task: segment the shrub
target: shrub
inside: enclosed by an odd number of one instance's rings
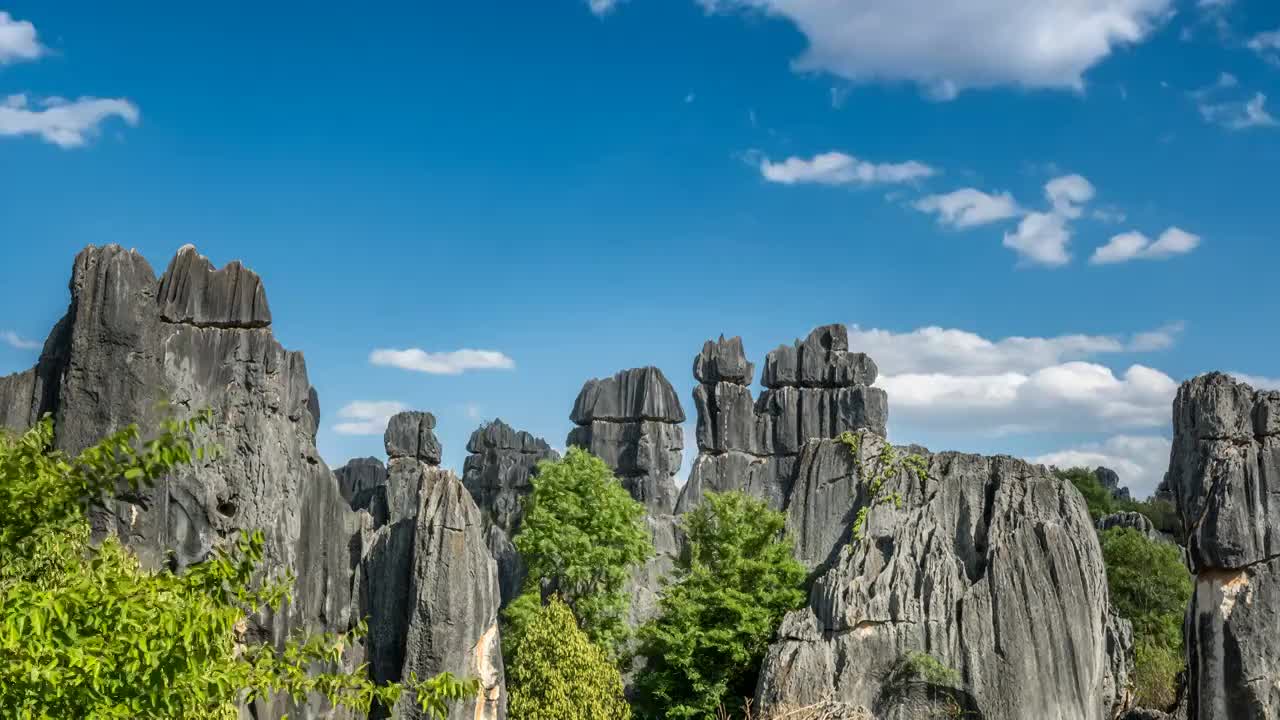
[[[784,614],[804,603],[804,568],[793,558],[791,545],[782,535],[785,518],[761,502],[742,493],[707,494],[702,505],[681,519],[688,538],[687,549],[677,566],[674,582],[662,592],[659,616],[640,629],[640,654],[648,662],[637,683],[640,705],[647,716],[658,718],[714,718],[719,708],[732,713],[741,712],[743,698],[754,693],[759,665]]]
[[[578,626],[571,610],[557,597],[553,597],[529,616],[520,646],[519,662],[510,665],[507,678],[510,695],[509,713],[512,720],[629,720],[632,715],[624,697],[620,672],[606,653],[592,643]]]
[[[527,512],[514,542],[528,569],[523,596],[515,600],[505,613],[509,635],[508,648],[517,655],[521,634],[545,597],[555,593],[569,606],[590,640],[611,653],[616,650],[627,634],[625,618],[630,599],[623,589],[633,569],[653,555],[652,541],[644,522],[645,508],[630,496],[603,461],[578,447],[571,447],[563,460],[542,462],[532,480],[533,490]]]
[[[137,489],[204,455],[189,439],[203,418],[185,423],[168,423],[156,438],[143,442],[136,427],[126,428],[72,459],[52,449],[53,427],[47,418],[22,437],[0,436],[0,704],[7,717],[44,720],[58,718],[207,720],[238,718],[238,703],[279,693],[301,700],[314,691],[345,707],[366,711],[374,700],[391,705],[402,689],[401,685],[374,686],[363,671],[306,673],[313,663],[333,667],[352,636],[325,635],[294,639],[281,649],[245,642],[246,619],[255,612],[279,606],[288,596],[285,578],[254,584],[263,547],[262,533],[250,533],[180,575],[146,571],[114,536],[92,545],[85,510],[114,491],[120,479]],[[439,718],[447,712],[449,701],[475,694],[479,685],[443,675],[423,682],[408,680],[420,707]]]

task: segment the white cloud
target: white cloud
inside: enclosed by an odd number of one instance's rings
[[[392,367],[431,374],[457,375],[469,370],[494,369],[513,369],[515,365],[514,360],[499,351],[466,349],[444,352],[428,352],[415,348],[402,350],[394,349],[375,349],[370,355],[370,362],[375,365]]]
[[[1081,207],[1093,199],[1096,193],[1094,186],[1085,178],[1077,174],[1072,174],[1051,179],[1045,186],[1045,193],[1054,212],[1064,217],[1074,219],[1079,217],[1081,213]]]
[[[1280,391],[1280,378],[1275,378],[1236,372],[1229,372],[1236,380],[1246,383],[1258,390],[1263,390]]]
[[[789,20],[807,37],[808,47],[793,64],[797,71],[825,71],[856,83],[908,81],[919,85],[935,98],[948,99],[967,89],[1006,86],[1082,90],[1085,72],[1108,57],[1117,48],[1141,42],[1167,15],[1173,0],[1058,0],[1054,2],[1028,2],[1024,0],[968,0],[964,2],[939,2],[935,0],[697,0],[710,11],[757,10]]]
[[[1077,467],[1093,468],[1104,466],[1116,471],[1120,478],[1121,485],[1128,487],[1135,499],[1147,498],[1153,494],[1161,481],[1169,465],[1171,441],[1164,437],[1140,435],[1117,435],[1098,443],[1088,443],[1072,448],[1029,458],[1032,462],[1064,468]]]
[[[1142,233],[1134,231],[1116,235],[1104,246],[1097,248],[1090,259],[1090,263],[1095,265],[1121,263],[1133,260],[1158,260],[1189,253],[1200,244],[1201,237],[1175,227],[1169,227],[1154,242]]]
[[[1071,256],[1067,249],[1071,236],[1065,217],[1056,213],[1047,213],[1033,212],[1026,215],[1020,223],[1016,231],[1004,234],[1003,245],[1015,251],[1028,263],[1050,267],[1060,267],[1070,262]]]
[[[0,65],[27,60],[35,60],[44,54],[45,50],[38,41],[36,28],[29,22],[17,20],[5,11],[0,11]]]
[[[23,350],[30,350],[39,349],[44,345],[40,342],[26,339],[20,336],[16,332],[5,330],[7,331],[0,331],[0,341],[16,349]]]
[[[60,98],[50,98],[39,101],[33,105],[25,95],[12,95],[0,101],[0,136],[12,136],[33,135],[64,148],[73,148],[82,146],[99,131],[99,126],[107,119],[117,117],[130,125],[137,125],[140,115],[137,107],[127,100],[86,97],[71,101]]]
[[[927,196],[914,203],[913,207],[922,212],[937,214],[939,223],[957,228],[967,228],[1007,219],[1016,216],[1019,211],[1018,206],[1012,195],[1006,192],[991,194],[972,188],[965,188],[945,194]]]
[[[766,181],[785,184],[813,183],[831,185],[858,184],[862,185],[900,183],[910,182],[936,175],[937,171],[929,166],[915,161],[880,164],[865,161],[845,153],[833,151],[815,155],[809,159],[794,156],[775,163],[766,158],[760,158],[759,170]]]
[[[1198,107],[1205,121],[1235,131],[1261,127],[1273,127],[1280,124],[1266,109],[1267,95],[1257,91],[1250,100],[1244,101],[1230,101],[1218,103],[1201,102]]]
[[[335,432],[346,435],[383,435],[391,416],[408,409],[404,404],[394,401],[353,401],[338,411],[338,417],[344,421],[333,426]]]
[[[992,340],[968,331],[931,326],[901,333],[880,329],[863,329],[855,325],[849,328],[850,348],[870,355],[883,372],[890,375],[917,374],[941,374],[961,376],[989,376],[1009,373],[1028,374],[1045,367],[1112,354],[1153,351],[1172,347],[1183,328],[1182,323],[1173,323],[1162,327],[1128,336],[1071,334],[1051,337],[1030,337],[1016,336]]]
[[[1249,40],[1247,46],[1265,60],[1274,64],[1280,64],[1280,29],[1259,33]]]
[[[623,0],[586,0],[588,7],[593,14],[603,17],[613,11]]]

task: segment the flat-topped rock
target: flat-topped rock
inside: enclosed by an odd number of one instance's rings
[[[644,420],[672,423],[682,423],[686,418],[674,390],[661,371],[654,366],[621,371],[612,377],[587,381],[573,406],[570,418],[576,425],[586,425],[593,421],[605,421],[620,422]]]
[[[160,282],[157,299],[162,319],[167,322],[194,325],[200,327],[239,328],[261,328],[271,325],[271,314],[268,306],[264,287],[258,275],[244,267],[239,261],[234,261],[217,270],[208,258],[198,253],[194,246],[188,245],[180,249],[170,263]]]
[[[695,357],[693,370],[695,378],[701,383],[712,384],[722,382],[744,385],[750,385],[754,376],[754,365],[747,360],[741,337],[734,337],[727,340],[722,334],[717,341],[708,340],[704,345],[702,351]]]
[[[849,352],[847,326],[840,324],[817,327],[804,340],[798,341],[792,346],[780,346],[766,356],[761,382],[766,388],[777,388],[789,386],[806,387],[842,387],[874,384],[879,371],[872,359],[862,353]]]
[[[432,465],[439,465],[442,455],[441,446],[433,431],[436,425],[436,418],[430,412],[406,411],[394,415],[390,420],[384,435],[384,446],[389,459],[415,458]]]

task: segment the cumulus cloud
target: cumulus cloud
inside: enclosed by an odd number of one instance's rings
[[[880,329],[863,329],[855,325],[849,328],[850,347],[871,356],[884,373],[893,375],[908,374],[995,375],[1006,373],[1024,374],[1069,361],[1096,358],[1103,355],[1162,350],[1173,346],[1183,328],[1182,323],[1172,323],[1162,327],[1128,336],[1072,334],[1049,337],[1030,337],[1016,336],[993,340],[968,331],[931,326],[901,333]]]
[[[938,215],[939,223],[957,228],[967,228],[1016,217],[1019,211],[1017,203],[1008,192],[989,194],[973,188],[964,188],[950,193],[926,196],[914,203],[913,207],[919,211]]]
[[[1250,385],[1258,390],[1263,390],[1280,391],[1280,378],[1275,378],[1250,374],[1235,372],[1228,373],[1237,380]]]
[[[1092,200],[1096,194],[1096,188],[1085,178],[1077,173],[1054,178],[1045,185],[1045,194],[1051,205],[1053,212],[1064,217],[1074,219],[1080,217],[1082,206]]]
[[[623,0],[586,0],[588,6],[591,12],[596,15],[601,17],[606,15],[613,11]]]
[[[346,435],[379,435],[383,434],[392,416],[407,409],[404,404],[394,401],[354,401],[341,408],[337,414],[342,421],[333,427],[335,432]]]
[[[1142,42],[1168,14],[1173,0],[1060,0],[1052,3],[1021,0],[968,0],[964,2],[939,2],[935,0],[697,0],[709,11],[754,10],[789,20],[808,39],[807,49],[792,64],[797,71],[824,71],[856,83],[905,81],[917,84],[936,99],[951,99],[964,90],[1002,86],[1082,90],[1085,72],[1108,57],[1115,49]]]
[[[1233,131],[1239,131],[1254,128],[1277,126],[1280,122],[1266,109],[1267,97],[1264,93],[1256,92],[1250,99],[1241,101],[1211,102],[1201,102],[1198,109],[1205,121]]]
[[[1071,255],[1068,249],[1072,238],[1072,232],[1069,221],[1082,216],[1084,206],[1095,197],[1096,191],[1093,185],[1080,174],[1057,176],[1046,183],[1044,193],[1050,207],[1047,212],[1029,212],[1024,216],[1015,231],[1004,233],[1003,245],[1015,251],[1024,263],[1049,267],[1060,267],[1070,263]]]
[[[0,11],[0,65],[23,61],[35,60],[44,54],[45,50],[39,42],[37,36],[37,32],[32,23],[15,19],[8,12]]]
[[[488,350],[463,349],[445,352],[428,352],[417,348],[403,349],[375,349],[370,355],[370,362],[375,365],[392,367],[431,374],[456,375],[471,370],[500,369],[513,369],[515,364],[513,359],[501,352]]]
[[[1201,243],[1201,237],[1175,227],[1167,228],[1154,242],[1140,232],[1133,231],[1116,235],[1105,245],[1096,249],[1090,260],[1091,264],[1111,264],[1127,262],[1133,260],[1160,260],[1189,253]]]
[[[902,333],[879,329],[850,328],[850,347],[870,354],[883,372],[877,383],[888,392],[895,427],[993,435],[1036,432],[1114,432],[1167,426],[1177,382],[1161,371],[1136,363],[1120,374],[1096,362],[1099,357],[1171,348],[1182,329],[1180,322],[1129,336],[1072,334],[1050,337],[1012,337],[994,340],[964,330],[930,327]]]
[[[40,342],[26,339],[18,335],[16,332],[6,330],[0,332],[0,341],[13,348],[21,350],[30,350],[39,349],[44,345]]]
[[[1122,484],[1128,486],[1134,498],[1145,498],[1152,495],[1163,478],[1169,464],[1171,441],[1166,437],[1143,435],[1122,435],[1111,437],[1102,442],[1090,443],[1029,458],[1033,462],[1063,468],[1078,467],[1093,468],[1104,466],[1116,471]]]
[[[806,183],[833,185],[861,185],[906,183],[933,176],[938,173],[934,168],[916,161],[897,163],[876,163],[865,161],[845,153],[833,151],[815,155],[808,159],[792,156],[776,163],[764,157],[759,159],[759,170],[766,181],[788,185]]]
[[[33,102],[24,94],[9,96],[0,101],[0,136],[35,136],[63,148],[81,147],[98,134],[101,124],[111,118],[119,118],[129,125],[137,125],[140,115],[138,108],[128,100],[85,97],[72,101],[59,98],[49,98]]]

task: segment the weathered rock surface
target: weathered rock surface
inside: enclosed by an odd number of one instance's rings
[[[1219,372],[1195,378],[1181,385],[1173,407],[1174,438],[1170,469],[1165,482],[1187,524],[1189,557],[1196,579],[1186,630],[1189,660],[1188,717],[1192,720],[1248,720],[1280,717],[1280,634],[1276,631],[1280,609],[1280,451],[1280,392],[1260,392]]]
[[[1102,531],[1122,527],[1136,530],[1152,541],[1167,543],[1177,545],[1176,540],[1158,530],[1149,518],[1138,512],[1120,512],[1105,516],[1099,519],[1096,524],[1097,530]]]
[[[341,494],[353,510],[364,510],[370,513],[377,527],[388,523],[389,515],[387,490],[388,472],[382,461],[375,457],[353,459],[346,465],[334,471]]]
[[[909,701],[885,682],[892,667],[909,651],[928,653],[958,674],[964,704],[987,720],[1108,720],[1127,703],[1123,693],[1132,641],[1128,623],[1115,616],[1110,607],[1101,552],[1083,498],[1043,468],[1005,457],[990,458],[953,453],[923,454],[929,465],[926,478],[907,471],[892,472],[867,516],[865,539],[849,542],[845,533],[872,499],[863,475],[876,476],[884,440],[865,432],[856,456],[839,441],[815,440],[805,448],[787,519],[802,556],[814,567],[828,562],[831,568],[814,582],[807,609],[788,614],[763,666],[758,691],[762,712],[831,700],[871,709],[887,720],[918,720],[937,709]]]
[[[742,490],[767,501],[775,509],[785,508],[802,446],[811,438],[835,438],[843,432],[866,428],[883,435],[887,419],[887,397],[883,390],[871,386],[878,372],[874,362],[866,354],[849,352],[847,330],[842,324],[819,327],[792,346],[781,346],[767,354],[762,382],[767,388],[757,400],[751,395],[752,365],[747,361],[740,337],[707,342],[694,361],[694,376],[701,383],[694,389],[699,452],[677,506],[682,513],[697,505],[705,491]]]
[[[452,709],[449,720],[506,718],[506,692],[497,616],[500,603],[497,567],[485,544],[484,517],[460,479],[437,466],[441,448],[432,431],[436,421],[429,413],[405,412],[391,418],[384,439],[389,459],[386,483],[388,522],[372,529],[363,540],[359,596],[362,614],[370,619],[367,652],[372,676],[380,682],[398,681],[414,674],[423,679],[445,671],[482,680],[482,696]],[[406,695],[394,710],[394,717],[418,720],[428,717],[412,705],[412,699]]]
[[[673,388],[659,369],[652,366],[622,371],[609,378],[587,381],[575,402],[570,417],[577,426],[569,433],[567,444],[584,448],[602,459],[614,470],[630,493],[655,515],[671,514],[675,505],[676,490],[673,477],[680,468],[683,434],[679,424],[685,420],[685,415]]]
[[[543,440],[523,431],[517,431],[499,419],[478,428],[471,436],[467,445],[469,454],[464,463],[463,483],[482,512],[485,522],[485,533],[490,552],[497,562],[502,604],[506,604],[518,594],[525,575],[524,565],[512,542],[523,518],[525,500],[532,491],[531,479],[539,462],[558,459],[558,454]]]
[[[1119,475],[1115,471],[1099,465],[1094,471],[1094,475],[1101,485],[1101,486],[1110,492],[1113,498],[1124,501],[1129,501],[1131,498],[1130,492],[1128,488],[1120,485],[1120,480]]]
[[[73,454],[131,423],[152,428],[172,410],[211,408],[215,419],[199,440],[224,452],[140,492],[123,495],[90,518],[97,533],[117,533],[149,567],[182,567],[204,560],[217,543],[241,530],[260,529],[266,534],[265,568],[295,574],[294,601],[283,615],[252,618],[250,636],[280,642],[293,631],[343,630],[351,623],[349,539],[356,523],[314,446],[319,412],[301,353],[287,351],[273,338],[266,298],[257,276],[235,263],[218,272],[191,248],[184,248],[159,280],[141,254],[113,246],[87,248],[76,257],[70,283],[71,303],[66,315],[53,330],[35,369],[0,380],[0,418],[9,428],[24,429],[46,412],[55,415],[56,447]],[[276,717],[287,708],[281,701],[257,705],[261,717]],[[293,709],[294,717],[311,717],[316,708]]]

